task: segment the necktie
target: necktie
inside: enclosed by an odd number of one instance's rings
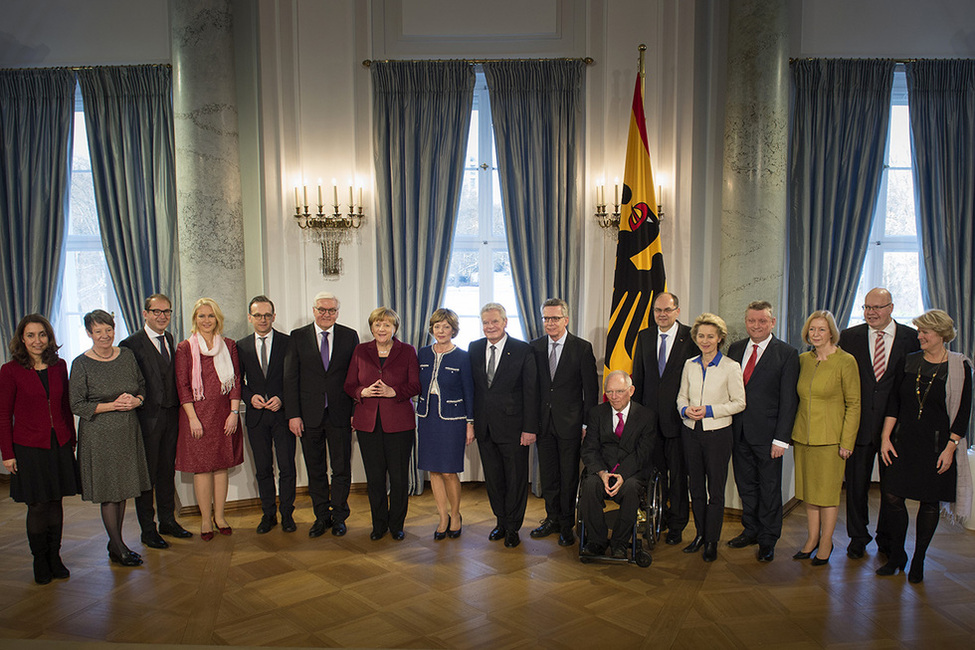
[[[267,371],[267,345],[266,336],[260,337],[261,341],[261,355],[260,360],[262,372],[266,377]]]
[[[658,353],[658,366],[659,376],[662,376],[667,363],[666,348],[666,339],[668,335],[664,334],[660,334],[661,341]]]
[[[549,362],[550,376],[553,380],[556,372],[558,361],[557,352],[559,344],[554,342],[549,358]]]
[[[329,366],[329,351],[328,332],[323,332],[321,346],[320,348],[321,352],[321,356],[324,369],[327,371]]]
[[[167,343],[164,335],[159,335],[157,338],[159,342],[160,353],[165,363],[169,364],[171,360],[171,357],[169,352]]]
[[[617,412],[618,422],[615,428],[614,432],[617,437],[621,439],[623,433],[624,425],[623,414]]]
[[[486,374],[487,374],[487,382],[489,388],[492,385],[496,368],[496,345],[490,345],[490,354],[488,362]]]
[[[884,374],[886,369],[884,336],[882,331],[878,331],[875,343],[873,359],[873,367],[876,380],[879,381]]]
[[[743,371],[743,380],[745,385],[747,385],[757,362],[758,350],[759,346],[757,344],[753,344],[753,351]]]

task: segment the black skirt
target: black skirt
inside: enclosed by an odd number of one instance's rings
[[[10,496],[14,501],[29,504],[56,501],[66,496],[79,494],[80,478],[78,466],[71,443],[59,446],[56,435],[52,428],[51,449],[22,446],[14,443],[14,453],[17,463],[17,472],[11,476]]]

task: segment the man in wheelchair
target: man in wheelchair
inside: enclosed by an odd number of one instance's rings
[[[583,557],[602,557],[609,545],[613,559],[626,559],[642,495],[645,491],[651,468],[650,460],[654,439],[654,421],[648,409],[631,400],[634,390],[630,376],[625,371],[615,370],[607,376],[604,388],[609,401],[598,405],[589,412],[587,433],[582,445],[581,456],[586,468],[580,489],[579,514],[584,526],[585,538],[581,553]],[[612,533],[612,539],[608,540],[608,526],[603,510],[607,498],[620,505],[619,515]]]

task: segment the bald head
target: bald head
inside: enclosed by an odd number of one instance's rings
[[[870,290],[866,295],[864,301],[864,319],[870,328],[877,329],[884,329],[891,322],[893,309],[892,297],[890,293],[886,288],[877,287]]]

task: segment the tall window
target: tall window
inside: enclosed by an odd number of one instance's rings
[[[890,125],[879,197],[860,281],[857,289],[855,306],[849,324],[854,325],[864,322],[861,308],[865,295],[871,288],[881,286],[891,291],[894,304],[893,318],[907,322],[924,311],[921,297],[919,241],[916,225],[909,116],[907,97],[906,76],[901,66],[895,72],[892,94]]]
[[[458,313],[462,328],[456,340],[457,345],[466,348],[471,341],[481,337],[480,308],[484,303],[495,302],[503,304],[508,314],[508,333],[521,339],[524,335],[515,295],[502,208],[488,90],[483,72],[477,74],[462,191],[453,243],[444,304]]]
[[[56,308],[53,323],[58,340],[63,345],[60,355],[69,362],[91,345],[84,328],[83,317],[86,312],[99,308],[114,314],[116,324],[116,342],[129,335],[128,330],[122,317],[115,291],[107,266],[101,238],[93,186],[91,165],[80,88],[76,87],[72,153],[67,215],[66,254],[61,277],[62,287],[60,304]]]

